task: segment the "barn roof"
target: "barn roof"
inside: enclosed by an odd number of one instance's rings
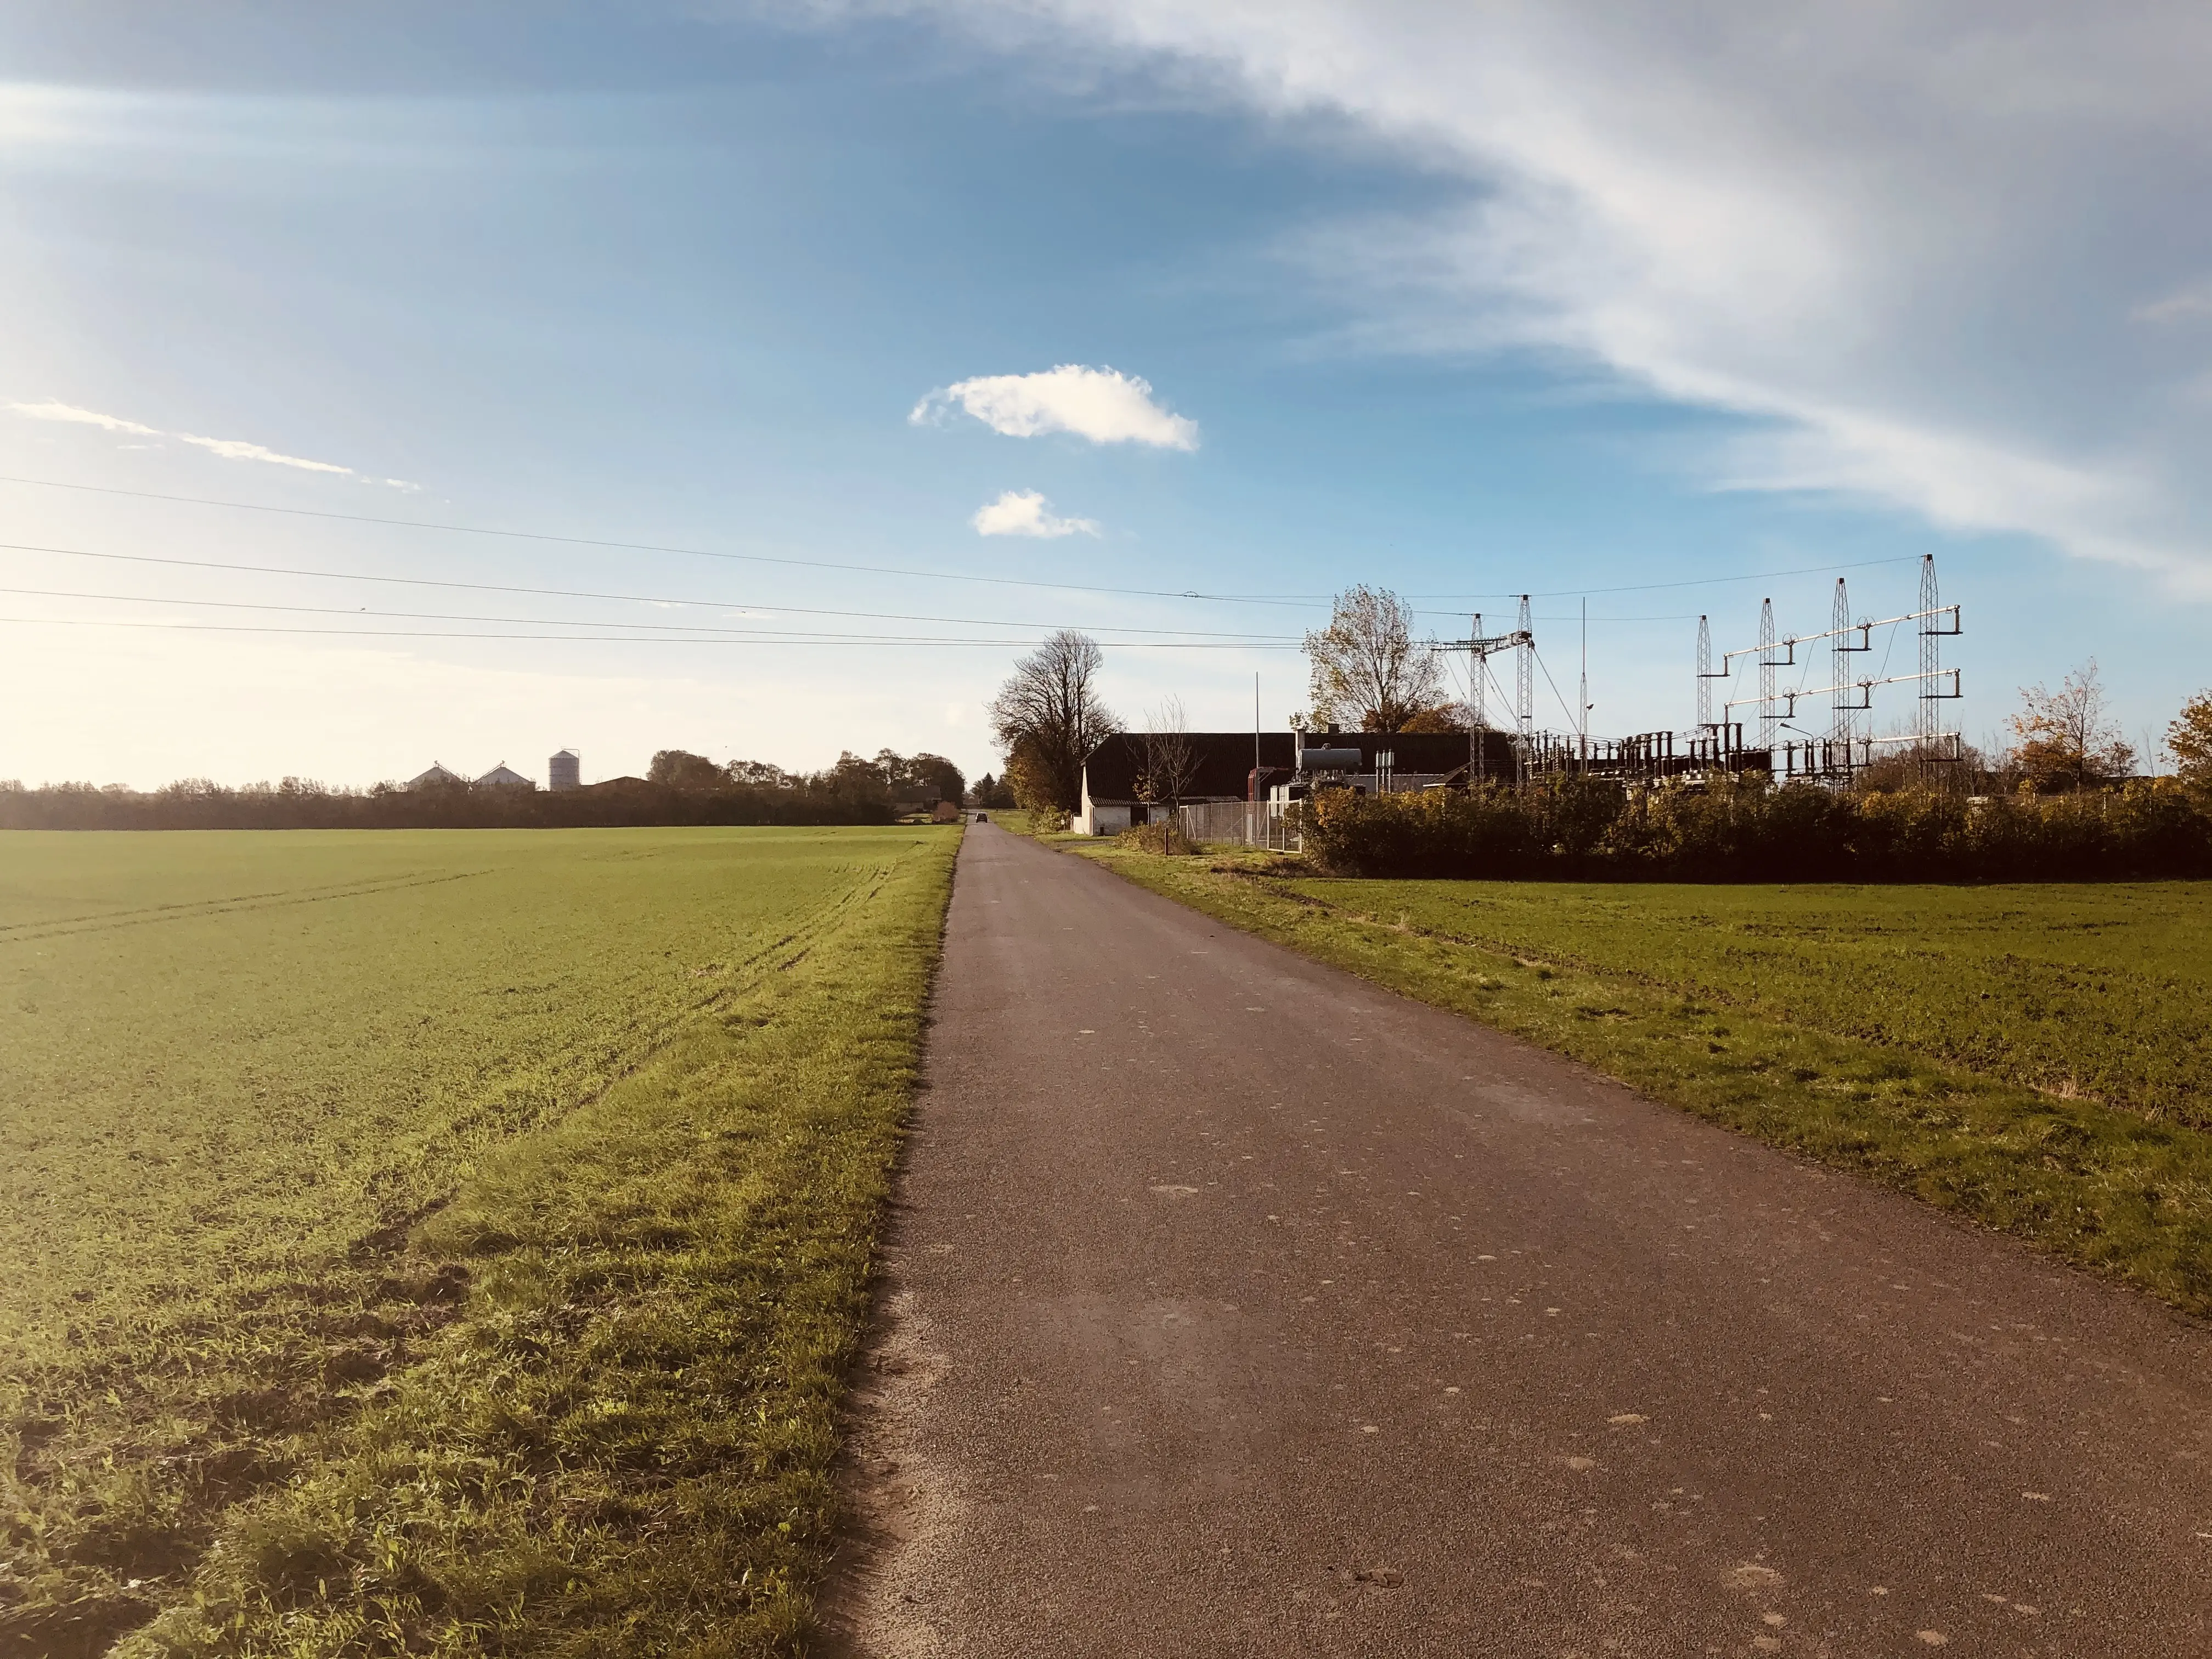
[[[1391,751],[1398,772],[1443,775],[1464,768],[1469,758],[1469,739],[1465,732],[1420,733],[1345,732],[1307,735],[1308,746],[1358,749],[1362,770],[1373,770],[1377,752]],[[1255,758],[1254,732],[1188,733],[1196,764],[1194,779],[1184,792],[1187,799],[1247,799]],[[1118,733],[1103,740],[1085,759],[1085,777],[1091,799],[1113,802],[1134,801],[1137,777],[1145,765],[1142,733]],[[1286,773],[1294,764],[1296,735],[1286,731],[1257,734],[1259,764]],[[1485,757],[1490,765],[1509,772],[1513,763],[1510,734],[1494,731],[1485,733]]]

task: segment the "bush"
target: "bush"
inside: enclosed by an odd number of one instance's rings
[[[1172,817],[1133,827],[1118,833],[1116,842],[1158,855],[1183,856],[1194,854],[1198,848],[1189,838],[1178,818]]]
[[[1358,876],[1539,877],[1699,880],[2033,880],[2212,875],[2212,812],[2172,781],[2130,781],[2117,788],[2049,798],[2023,794],[1972,797],[1914,789],[1850,794],[1752,777],[1632,788],[1603,780],[1572,776],[1521,793],[1504,787],[1373,797],[1333,790],[1316,798],[1306,812],[1305,852],[1326,869]]]

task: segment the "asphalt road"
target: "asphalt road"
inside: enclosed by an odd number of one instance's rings
[[[1823,1172],[1650,1102],[1575,1065],[1258,941],[995,828],[974,830],[961,856],[918,1115],[850,1480],[864,1520],[830,1602],[836,1649],[875,1658],[1086,1656],[1902,1654],[2200,1656],[2212,1653],[2212,1333],[1853,1178]]]

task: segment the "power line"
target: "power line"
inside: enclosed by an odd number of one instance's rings
[[[1117,596],[1304,607],[1330,602],[1331,595],[1259,595],[1133,588],[990,576],[903,567],[884,567],[442,522],[419,520],[155,492],[0,474],[3,483],[257,513],[615,550],[648,552],[806,568]],[[1918,556],[1905,555],[1853,562],[1649,583],[1540,592],[1529,597],[1584,597],[1615,593],[1661,591],[1868,568],[1911,560]],[[1407,594],[1408,600],[1439,602],[1520,598],[1518,593],[1451,594]],[[1607,618],[1610,622],[1662,619]]]
[[[614,628],[640,632],[710,635],[738,637],[796,637],[872,641],[892,636],[861,634],[833,634],[828,630],[739,627],[735,625],[685,624],[533,617],[514,617],[383,611],[361,607],[297,605],[262,602],[205,599],[0,586],[0,594],[70,599],[110,602],[404,620],[457,622],[568,628]],[[1289,641],[1278,639],[1268,642],[1286,645]]]
[[[0,551],[19,551],[126,562],[478,592],[715,609],[963,625],[1058,629],[1065,624],[1032,621],[860,611],[778,605],[757,605],[742,601],[687,599],[364,574],[23,544],[0,544]],[[1102,634],[1157,634],[1227,640],[1248,639],[1273,644],[1286,636],[1274,635],[1241,635],[1221,630],[1176,629],[1097,625],[1086,630]],[[92,598],[134,596],[67,595]]]
[[[1562,694],[1559,690],[1539,653],[1532,649],[1531,653],[1544,675],[1546,681],[1554,691],[1555,699],[1560,705],[1563,714],[1568,714],[1570,721],[1578,732],[1581,728],[1579,721],[1569,712]]]
[[[1171,591],[1064,583],[896,567],[886,567],[653,544],[295,507],[0,475],[2,483],[266,514],[616,550],[647,552],[824,570],[1120,596],[1298,606],[1328,603],[1331,596],[1209,594],[1194,590]]]
[[[0,617],[0,625],[95,627],[157,631],[216,632],[340,637],[535,641],[539,641],[731,645],[828,645],[843,647],[861,644],[1003,648],[1041,646],[1043,639],[988,639],[893,635],[773,634],[684,635],[672,638],[631,634],[591,635],[492,633],[397,629],[352,629],[217,623],[136,622],[122,619]],[[1121,642],[1118,648],[1135,650],[1291,650],[1295,646],[1227,642],[1138,641]]]
[[[1658,591],[1809,574],[1822,574],[1917,561],[1921,555],[1891,556],[1875,560],[1669,581],[1534,592],[1527,598],[1583,597],[1620,592]],[[1404,596],[1412,600],[1449,601],[1519,598],[1518,594],[1492,592],[1476,594],[1416,594]]]

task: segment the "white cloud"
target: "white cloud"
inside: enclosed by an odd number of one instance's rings
[[[137,422],[51,400],[35,404],[12,402],[7,405],[12,412],[37,420],[94,426],[109,432],[143,436],[161,436],[155,429]]]
[[[2135,320],[2147,322],[2167,322],[2194,317],[2212,317],[2212,281],[2177,291],[2156,301],[2139,307],[2131,314]]]
[[[1199,447],[1197,423],[1158,405],[1148,381],[1108,368],[1063,365],[1036,374],[981,377],[963,380],[923,398],[909,416],[920,424],[955,406],[1003,434],[1023,438],[1066,431],[1098,444],[1127,442],[1188,451]]]
[[[362,477],[353,467],[289,455],[248,441],[213,438],[182,433],[170,434],[143,423],[49,399],[40,403],[10,402],[5,405],[12,412],[33,419],[95,427],[108,432],[146,437],[175,436],[185,444],[195,446],[225,459],[248,460],[314,472]],[[414,492],[422,487],[404,480],[386,478],[381,482],[403,491]],[[144,448],[140,444],[123,447]]]
[[[1040,492],[1008,490],[977,511],[971,521],[979,533],[986,536],[1016,535],[1042,538],[1059,538],[1079,533],[1097,537],[1102,533],[1102,527],[1095,520],[1061,518],[1049,513],[1049,503]]]
[[[1368,342],[1435,353],[1528,347],[1587,362],[1673,400],[1745,415],[1772,439],[1718,447],[1714,475],[1730,484],[1848,489],[1973,529],[2032,532],[2083,556],[2212,573],[2212,416],[2189,391],[2212,366],[2212,349],[2194,330],[2148,344],[2138,324],[2197,318],[2212,268],[2212,219],[2197,210],[2212,165],[2212,13],[2201,7],[2099,7],[2053,0],[1960,0],[1941,6],[1856,6],[1790,0],[1753,11],[1705,0],[1628,8],[1583,0],[933,0],[987,41],[1061,67],[1088,58],[1152,71],[1178,95],[1287,120],[1318,114],[1394,145],[1430,179],[1462,181],[1460,203],[1407,221],[1338,224],[1304,244],[1304,254],[1360,310]]]
[[[223,459],[252,460],[312,471],[354,476],[354,469],[338,465],[286,455],[256,443],[237,440],[222,440],[179,433],[181,441],[203,448]]]

